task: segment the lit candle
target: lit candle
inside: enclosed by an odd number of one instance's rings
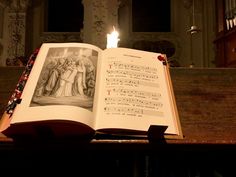
[[[118,41],[121,39],[118,38],[119,34],[115,29],[113,26],[114,31],[113,29],[113,32],[111,34],[107,34],[107,48],[116,48],[118,45]]]

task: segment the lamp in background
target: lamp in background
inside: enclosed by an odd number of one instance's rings
[[[186,31],[190,33],[190,34],[194,34],[200,32],[201,30],[196,26],[195,21],[195,5],[194,0],[192,2],[192,25],[189,30]]]
[[[187,29],[187,33],[191,34],[190,35],[190,58],[191,62],[189,67],[191,68],[194,67],[195,63],[194,65],[193,58],[193,35],[196,34],[201,31],[195,23],[195,5],[194,0],[192,0],[192,25],[188,31]]]

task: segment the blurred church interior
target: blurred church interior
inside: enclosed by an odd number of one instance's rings
[[[227,43],[231,32],[235,37],[235,0],[199,0],[153,0],[148,2],[127,0],[69,0],[65,1],[47,0],[0,0],[0,66],[7,66],[24,65],[31,53],[44,42],[81,42],[93,44],[103,49],[106,47],[106,34],[110,32],[114,26],[118,31],[120,35],[119,47],[125,47],[163,53],[167,54],[168,59],[172,67],[234,67],[235,53],[235,38]],[[231,22],[227,27],[227,20]],[[225,15],[232,11],[231,15]],[[229,50],[230,56],[226,55]],[[230,45],[229,49],[226,48]]]

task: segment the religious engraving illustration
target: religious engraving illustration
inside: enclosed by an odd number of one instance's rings
[[[98,55],[96,51],[91,49],[78,47],[69,47],[61,48],[50,48],[47,54],[40,76],[38,80],[30,106],[62,105],[71,105],[80,107],[92,110],[93,106],[93,99],[95,90],[96,74],[96,70]]]

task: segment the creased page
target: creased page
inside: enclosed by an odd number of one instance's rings
[[[169,99],[166,78],[165,67],[158,57],[161,54],[130,49],[118,48],[112,48],[114,49],[109,49],[104,52],[102,68],[104,72],[101,79],[103,84],[100,90],[100,104],[99,106],[100,114],[97,128],[120,128],[134,130],[147,131],[150,125],[168,125],[167,133],[171,133],[175,132],[175,127],[172,113],[173,113]]]

